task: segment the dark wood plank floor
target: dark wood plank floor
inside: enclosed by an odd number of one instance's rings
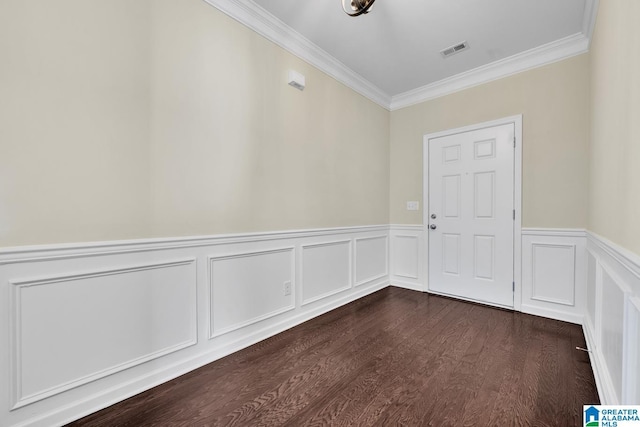
[[[379,426],[582,426],[582,404],[599,403],[588,356],[574,348],[585,344],[581,328],[575,325],[396,288],[387,288],[134,397],[73,423],[77,426],[306,426],[344,425]]]

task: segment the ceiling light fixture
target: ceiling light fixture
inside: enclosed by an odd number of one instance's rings
[[[372,6],[375,0],[341,0],[344,12],[350,16],[355,17],[364,14],[368,13]]]

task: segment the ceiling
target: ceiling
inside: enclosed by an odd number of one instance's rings
[[[344,14],[339,0],[205,0],[387,108],[393,109],[467,87],[587,51],[595,14],[596,0],[377,0],[370,13],[353,18]],[[439,51],[466,40],[471,48],[444,59]]]

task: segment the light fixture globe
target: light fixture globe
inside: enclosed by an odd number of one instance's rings
[[[368,13],[372,6],[375,0],[341,0],[344,12],[350,16],[355,17],[364,14]]]

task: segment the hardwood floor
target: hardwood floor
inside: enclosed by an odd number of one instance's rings
[[[341,425],[383,426],[582,426],[582,404],[599,403],[587,354],[574,349],[585,344],[581,328],[575,325],[396,288],[387,288],[134,397],[70,424],[76,426],[311,426]]]

